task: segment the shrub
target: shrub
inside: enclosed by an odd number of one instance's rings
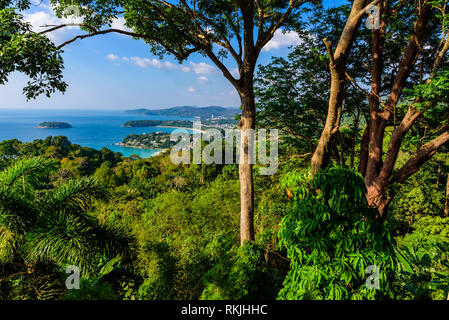
[[[204,276],[205,288],[202,295],[202,299],[207,300],[238,300],[263,299],[261,300],[275,299],[276,294],[280,287],[281,279],[277,270],[269,267],[265,260],[264,252],[260,246],[255,243],[250,243],[246,242],[243,246],[236,246],[229,248],[222,246],[223,254],[217,261],[212,269]]]
[[[294,172],[287,174],[284,179],[284,185],[292,194],[290,209],[282,220],[280,232],[280,245],[286,247],[290,264],[290,270],[284,281],[284,286],[279,293],[279,299],[373,299],[393,296],[391,284],[398,265],[394,254],[393,241],[385,222],[376,218],[376,210],[368,207],[364,196],[365,188],[362,177],[350,168],[334,166],[317,173],[313,179]],[[368,276],[365,271],[370,265],[379,267],[380,290],[368,289],[366,285]]]

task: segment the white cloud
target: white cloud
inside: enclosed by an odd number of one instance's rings
[[[196,89],[194,87],[190,87],[186,90],[191,93],[197,92],[196,91]]]
[[[137,65],[142,68],[153,67],[155,67],[159,69],[178,70],[185,72],[190,72],[191,68],[182,65],[174,64],[168,61],[161,61],[157,59],[151,59],[139,57],[134,56],[129,59],[134,62]]]
[[[202,76],[197,79],[200,84],[205,84],[210,80],[206,77],[204,76]]]
[[[122,30],[130,32],[134,31],[130,28],[126,27],[125,22],[126,24],[126,20],[122,17],[118,17],[112,21],[111,28],[116,29]]]
[[[186,66],[181,64],[164,61],[154,58],[153,59],[142,57],[135,56],[129,57],[119,57],[113,54],[109,54],[109,55],[105,57],[109,60],[114,61],[120,59],[123,61],[127,62],[131,61],[136,65],[142,68],[147,68],[152,67],[160,69],[171,70],[176,70],[181,71],[186,73],[191,72],[200,75],[197,79],[200,84],[206,84],[209,80],[205,75],[217,73],[217,69],[213,66],[204,62],[196,63],[190,61],[190,66]],[[237,72],[238,75],[238,69]]]
[[[39,5],[43,10],[30,13],[24,13],[24,20],[32,25],[34,32],[39,32],[50,28],[43,26],[47,25],[55,26],[63,24],[79,24],[83,22],[82,17],[72,16],[64,17],[60,19],[55,14],[51,6],[40,3]],[[79,26],[68,26],[46,34],[52,41],[59,43],[68,40],[74,36],[73,30],[79,30]],[[132,29],[126,27],[124,17],[118,17],[112,21],[111,28],[132,32]]]
[[[54,26],[63,24],[76,23],[82,23],[82,18],[70,16],[65,18],[59,19],[50,8],[45,11],[39,11],[32,13],[23,13],[24,20],[32,25],[33,31],[40,32],[49,29],[49,27],[45,27],[46,25],[50,25]],[[69,26],[50,32],[46,34],[52,41],[57,42],[61,42],[68,39],[72,37],[72,30],[80,27],[74,26]]]
[[[297,45],[301,43],[299,36],[296,32],[292,31],[285,32],[285,33],[281,30],[277,30],[274,35],[273,37],[267,44],[262,51],[266,51],[277,50],[285,46]]]
[[[216,72],[216,68],[213,66],[203,62],[198,63],[190,62],[191,67],[192,65],[193,71],[197,74],[211,74]]]
[[[119,57],[112,53],[110,54],[109,54],[105,57],[109,60],[114,61],[119,59]]]

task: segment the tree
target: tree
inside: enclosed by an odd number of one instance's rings
[[[323,39],[329,56],[329,67],[331,75],[331,84],[328,110],[325,125],[311,161],[311,172],[312,176],[321,168],[326,167],[326,155],[332,136],[338,132],[341,118],[341,114],[343,99],[345,93],[344,86],[346,82],[346,75],[345,71],[348,56],[351,50],[353,43],[355,37],[361,21],[367,9],[380,1],[369,2],[364,0],[354,0],[353,4],[340,38],[334,51],[331,44],[326,38]]]
[[[351,300],[370,299],[394,297],[393,285],[398,268],[398,262],[395,257],[394,242],[384,220],[376,219],[373,208],[368,208],[364,194],[364,181],[360,174],[353,169],[337,166],[331,166],[311,177],[295,172],[290,172],[284,177],[283,184],[290,189],[293,195],[288,211],[282,220],[279,234],[280,244],[286,248],[291,267],[284,281],[284,287],[279,293],[279,298],[292,300],[301,299]],[[366,272],[377,272],[378,279],[377,290],[369,286]]]
[[[344,27],[344,20],[348,13],[347,7],[326,8],[322,5],[317,5],[303,18],[295,23],[295,28],[301,39],[300,44],[291,51],[287,58],[272,58],[271,63],[265,66],[260,66],[256,78],[256,93],[258,116],[258,126],[280,128],[283,132],[283,141],[290,141],[300,149],[301,157],[312,155],[325,124],[328,107],[328,95],[330,88],[331,74],[326,55],[327,51],[321,39],[325,38],[332,42],[339,37]],[[355,85],[346,85],[342,103],[341,115],[342,123],[339,127],[347,126],[347,131],[340,130],[329,143],[326,163],[331,159],[344,164],[346,148],[350,153],[350,163],[353,164],[355,159],[355,148],[360,127],[367,116],[365,94]],[[363,65],[359,63],[362,56],[358,49],[348,57],[351,77],[359,81],[366,72]]]
[[[28,99],[34,98],[44,93],[48,96],[57,90],[65,92],[67,85],[62,79],[63,62],[59,51],[55,46],[46,36],[34,33],[30,24],[23,22],[23,17],[16,12],[17,9],[24,10],[30,7],[30,1],[26,0],[18,1],[0,1],[0,85],[6,83],[10,74],[15,71],[25,73],[30,79],[27,85],[24,89],[24,93]]]
[[[449,128],[447,123],[449,74],[444,67],[447,63],[447,53],[449,49],[449,27],[446,20],[448,11],[447,1],[420,1],[413,4],[407,1],[375,1],[371,3],[355,0],[335,50],[330,42],[324,39],[325,45],[329,53],[332,77],[328,113],[325,126],[311,162],[311,175],[326,166],[325,160],[330,140],[338,131],[345,83],[351,80],[347,74],[347,58],[354,46],[358,46],[360,40],[367,45],[366,57],[363,62],[367,67],[367,74],[371,91],[367,93],[369,105],[369,117],[361,147],[359,168],[365,179],[368,204],[377,208],[380,216],[385,217],[389,206],[396,193],[395,186],[403,183],[449,141]],[[416,150],[402,166],[397,167],[397,160],[400,152],[408,152],[402,148],[406,140],[417,132],[421,134],[416,144]],[[373,17],[369,38],[363,38],[363,32],[358,32],[362,16],[367,9],[377,12]],[[413,28],[407,27],[407,21],[413,21]],[[386,137],[388,148],[384,153],[384,144]],[[391,139],[385,136],[391,133]],[[399,45],[404,43],[404,49]]]
[[[109,192],[94,178],[89,177],[76,180],[72,180],[53,189],[45,189],[45,181],[50,173],[56,169],[56,162],[42,157],[37,157],[18,160],[0,172],[0,272],[2,276],[0,282],[2,286],[9,281],[13,281],[16,275],[38,273],[42,265],[50,267],[55,266],[59,268],[75,265],[80,268],[81,275],[86,277],[97,275],[109,261],[126,261],[129,251],[129,239],[116,230],[101,225],[87,213],[93,201],[107,198]],[[4,296],[1,287],[0,296]]]
[[[19,154],[20,146],[21,148],[21,143],[20,141],[16,139],[11,139],[13,140],[5,140],[0,143],[0,154],[3,156],[15,156]]]
[[[299,11],[300,7],[307,2],[316,2],[305,0],[256,0],[252,1],[242,0],[220,0],[214,1],[196,0],[162,1],[150,0],[146,1],[135,0],[96,1],[82,0],[51,0],[60,16],[65,15],[68,7],[77,5],[77,9],[84,18],[84,22],[78,26],[89,33],[76,37],[62,44],[60,48],[76,40],[109,33],[119,33],[143,40],[150,46],[153,53],[160,56],[171,54],[181,62],[185,60],[193,53],[199,53],[209,58],[236,89],[240,97],[242,108],[242,116],[239,124],[243,133],[254,128],[256,115],[254,93],[254,72],[260,52],[272,38],[277,30],[289,23]],[[254,191],[252,169],[249,159],[248,137],[242,140],[239,168],[241,195],[241,243],[254,240]],[[126,24],[132,31],[121,30],[110,28],[111,21],[123,14]],[[232,71],[224,64],[223,59],[231,56],[237,66],[239,77],[235,77]],[[53,26],[42,33],[50,32],[69,25]],[[102,25],[110,27],[102,29]]]
[[[281,129],[284,134],[284,141],[292,136],[292,143],[299,148],[300,152],[306,154],[310,153],[313,149],[325,122],[326,100],[326,95],[328,79],[326,71],[319,62],[319,57],[314,57],[312,52],[303,53],[303,51],[313,51],[311,47],[301,44],[289,54],[288,59],[275,57],[269,65],[260,67],[257,73],[255,85],[257,116],[257,125],[263,127]]]

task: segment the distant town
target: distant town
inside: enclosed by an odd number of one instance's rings
[[[128,135],[120,142],[115,144],[122,147],[128,147],[146,149],[168,149],[177,143],[170,140],[170,133],[164,132],[152,132],[154,133],[134,134]],[[123,127],[169,127],[190,130],[194,131],[194,121],[176,120],[169,120],[165,121],[161,120],[136,120],[132,121],[128,121],[123,124]],[[237,128],[238,120],[228,118],[224,116],[217,116],[211,115],[212,118],[201,120],[201,131],[208,129],[217,129],[221,131]]]

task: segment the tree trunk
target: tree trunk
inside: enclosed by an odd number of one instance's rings
[[[344,68],[338,67],[335,64],[331,62],[331,87],[328,112],[325,125],[311,161],[311,170],[310,172],[312,176],[316,174],[318,170],[327,166],[326,156],[330,151],[330,143],[333,136],[339,129],[337,126],[339,110],[341,110],[343,93],[342,83],[344,82]]]
[[[444,213],[445,217],[449,217],[449,175],[448,173],[446,188],[446,198],[445,202]]]
[[[379,216],[380,217],[385,219],[386,217],[389,206],[394,196],[391,194],[387,196],[385,187],[374,184],[367,186],[367,191],[366,196],[369,206],[374,207],[378,210]]]
[[[254,189],[252,168],[253,166],[250,160],[250,142],[248,138],[244,133],[248,130],[255,129],[255,101],[252,82],[252,79],[247,79],[244,89],[240,90],[239,91],[242,107],[242,113],[241,120],[239,123],[242,138],[241,143],[239,168],[240,188],[241,211],[240,218],[240,236],[241,246],[245,241],[249,242],[253,241],[255,237],[254,226]],[[253,153],[255,149],[253,148]]]
[[[310,175],[313,176],[319,169],[323,168],[328,164],[324,161],[329,151],[329,144],[333,135],[339,130],[339,124],[343,99],[344,90],[344,86],[346,78],[345,72],[346,64],[346,59],[352,46],[355,35],[359,28],[360,22],[364,13],[364,7],[368,1],[364,0],[354,0],[351,11],[334,53],[332,50],[332,44],[327,41],[327,39],[323,39],[329,54],[330,59],[331,85],[328,112],[325,125],[311,161],[311,166]]]
[[[408,45],[402,57],[389,94],[383,107],[379,109],[383,68],[383,51],[387,20],[380,21],[380,29],[373,31],[373,45],[372,84],[369,98],[370,116],[369,152],[365,175],[365,182],[367,189],[367,200],[369,205],[377,208],[381,217],[386,218],[388,208],[395,194],[389,187],[395,182],[403,183],[407,178],[419,169],[421,165],[431,158],[436,153],[436,147],[445,142],[448,137],[444,135],[440,136],[437,140],[424,146],[399,170],[392,176],[403,139],[421,112],[410,108],[400,123],[393,132],[385,158],[383,158],[383,145],[386,127],[389,120],[396,112],[396,106],[416,61],[417,56],[424,38],[431,11],[430,3],[423,2],[414,25],[414,30]],[[379,6],[381,16],[385,11],[381,2]]]

